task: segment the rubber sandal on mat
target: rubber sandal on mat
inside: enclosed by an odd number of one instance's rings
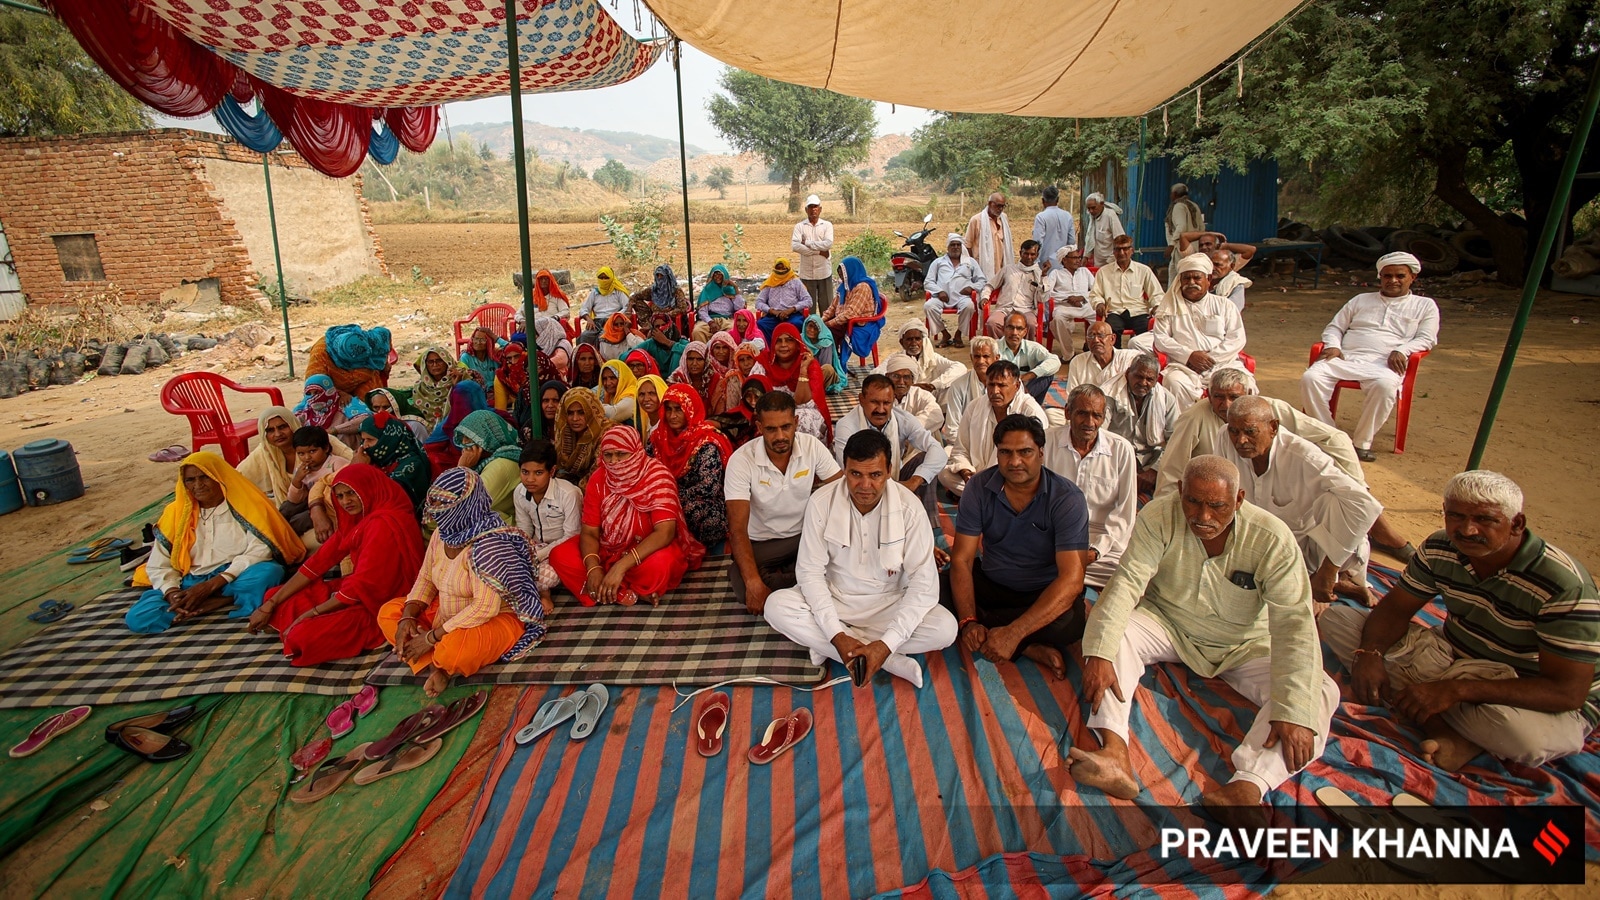
[[[813,718],[809,709],[802,707],[795,710],[787,717],[770,723],[761,741],[749,749],[748,758],[751,763],[758,765],[769,764],[808,735],[813,728]]]
[[[514,740],[520,745],[530,743],[574,716],[577,712],[579,696],[582,692],[578,694],[570,695],[546,702],[539,709],[528,725],[517,732]]]
[[[91,706],[79,706],[48,717],[31,731],[26,739],[12,748],[8,754],[13,758],[23,758],[38,752],[56,737],[69,731],[84,721],[92,711]]]
[[[352,781],[358,785],[366,785],[390,775],[405,772],[420,767],[432,759],[442,748],[442,739],[435,739],[425,744],[409,744],[376,761],[365,766],[353,776]]]
[[[723,748],[723,736],[729,720],[731,709],[731,700],[728,694],[719,691],[710,695],[700,708],[695,717],[696,741],[697,752],[703,757],[709,758],[719,755]]]
[[[51,624],[62,619],[75,608],[72,603],[49,599],[41,602],[37,611],[29,614],[26,619],[39,624]]]
[[[450,704],[444,717],[431,727],[416,734],[411,741],[416,744],[426,744],[440,738],[457,727],[468,721],[485,707],[488,697],[488,691],[478,691],[466,697],[461,698]]]
[[[367,745],[365,757],[368,761],[374,761],[388,755],[401,745],[410,741],[413,737],[437,724],[447,713],[446,707],[439,705],[432,705],[403,719],[388,736]]]
[[[288,799],[297,803],[306,803],[318,801],[333,793],[365,762],[364,755],[370,744],[364,743],[354,748],[341,759],[325,761],[301,786],[288,795]]]
[[[569,733],[570,740],[582,740],[591,735],[609,703],[609,692],[603,684],[596,683],[589,686],[581,693],[574,695],[577,699],[577,707],[574,717],[574,723]]]

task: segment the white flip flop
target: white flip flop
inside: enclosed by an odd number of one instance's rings
[[[572,695],[578,699],[578,705],[570,735],[570,740],[582,740],[590,736],[609,703],[609,690],[601,683],[590,684],[582,693]]]
[[[528,725],[517,732],[514,741],[519,745],[530,743],[576,714],[579,707],[579,698],[585,695],[580,693],[549,701],[542,705]]]

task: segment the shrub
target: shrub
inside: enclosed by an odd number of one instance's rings
[[[870,273],[883,274],[889,270],[891,257],[896,247],[889,238],[869,229],[858,234],[844,245],[840,259],[846,256],[855,256],[862,261]]]

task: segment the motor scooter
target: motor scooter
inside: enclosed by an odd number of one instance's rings
[[[927,243],[926,237],[935,230],[931,228],[932,213],[928,213],[922,220],[923,229],[908,236],[897,230],[892,233],[903,239],[904,250],[896,251],[891,257],[896,293],[902,301],[913,300],[922,301],[924,294],[923,283],[927,269],[940,254],[939,249]]]

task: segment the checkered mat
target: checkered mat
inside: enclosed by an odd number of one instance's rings
[[[546,621],[550,631],[544,641],[520,661],[492,665],[464,680],[468,683],[525,684],[560,684],[602,682],[611,685],[710,685],[725,681],[762,677],[797,686],[822,682],[825,669],[810,662],[807,652],[773,630],[762,618],[750,615],[734,598],[727,582],[731,557],[711,556],[657,607],[582,607],[569,595],[561,592]],[[392,654],[371,674],[368,683],[385,686],[422,681]]]
[[[212,615],[157,635],[133,634],[124,623],[124,614],[142,590],[126,589],[104,594],[0,657],[0,709],[143,702],[222,693],[295,693],[340,696],[354,693],[385,651],[373,651],[358,658],[315,667],[292,667],[275,633],[249,634],[243,620]]]

